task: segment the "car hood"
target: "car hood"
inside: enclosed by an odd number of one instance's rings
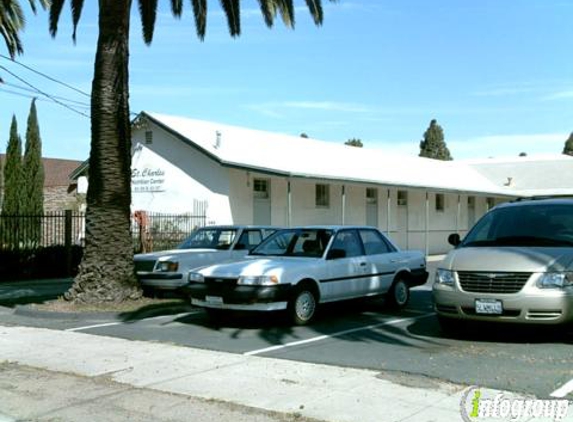
[[[242,276],[249,276],[272,275],[280,276],[290,270],[302,271],[306,268],[316,266],[317,262],[323,260],[319,258],[303,258],[289,257],[263,258],[255,257],[230,263],[214,265],[203,268],[200,272],[204,277],[226,277],[230,278]]]
[[[439,267],[457,271],[483,271],[514,272],[540,272],[567,271],[572,269],[573,259],[573,248],[533,247],[461,247],[450,252],[442,262]]]
[[[140,254],[136,254],[134,257],[135,260],[156,260],[160,258],[165,258],[176,257],[181,255],[190,256],[198,256],[220,252],[220,250],[214,249],[208,249],[176,249],[160,251],[150,253]]]

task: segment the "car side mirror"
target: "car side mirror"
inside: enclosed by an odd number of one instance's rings
[[[457,233],[453,233],[448,236],[448,243],[452,245],[453,246],[458,246],[461,242],[460,235]]]
[[[345,258],[346,256],[346,251],[342,249],[332,249],[328,252],[326,260],[327,258],[328,260],[335,259]]]

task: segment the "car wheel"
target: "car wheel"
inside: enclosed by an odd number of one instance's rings
[[[292,299],[289,303],[288,310],[292,321],[297,325],[306,325],[312,320],[315,315],[317,306],[317,301],[315,293],[307,286],[303,286],[298,288]]]
[[[403,279],[399,278],[400,279],[395,280],[390,289],[387,298],[389,306],[395,309],[401,309],[405,307],[409,301],[410,295],[409,287]]]

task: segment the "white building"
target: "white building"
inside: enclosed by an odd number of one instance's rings
[[[259,131],[173,116],[142,112],[134,124],[133,133],[132,194],[133,210],[172,213],[193,213],[206,204],[209,223],[219,224],[236,223],[269,224],[284,226],[311,224],[366,224],[378,227],[389,234],[402,248],[421,249],[429,253],[441,253],[448,250],[447,235],[453,232],[464,234],[473,223],[494,204],[527,194],[515,188],[519,178],[516,173],[509,185],[506,169],[493,170],[488,163],[447,162],[417,157],[390,155],[379,149],[359,148],[299,137]]]

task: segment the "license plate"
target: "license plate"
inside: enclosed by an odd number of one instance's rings
[[[223,298],[218,296],[205,296],[205,300],[208,304],[213,305],[223,305]]]
[[[501,300],[489,299],[477,299],[475,302],[475,310],[477,314],[501,315],[503,312],[503,308]]]

